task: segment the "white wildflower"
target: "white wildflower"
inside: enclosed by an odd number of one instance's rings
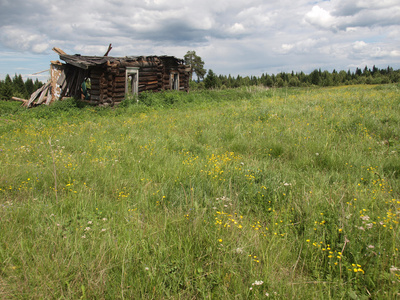
[[[263,283],[263,281],[257,281],[257,280],[253,283],[251,284],[254,285],[262,285]]]
[[[86,226],[85,231],[88,231],[92,229],[90,227],[87,227]]]
[[[89,225],[93,223],[92,221],[88,221],[88,223]]]
[[[390,271],[391,272],[395,272],[400,271],[400,269],[394,266],[391,266]]]

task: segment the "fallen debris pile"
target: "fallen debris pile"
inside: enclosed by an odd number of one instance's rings
[[[33,106],[33,104],[35,105],[39,105],[43,103],[46,103],[44,104],[49,105],[51,101],[51,91],[50,87],[51,83],[50,81],[44,85],[32,94],[29,100],[26,104],[27,107]]]

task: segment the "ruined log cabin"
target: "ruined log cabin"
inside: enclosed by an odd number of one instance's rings
[[[188,92],[189,88],[190,70],[190,66],[185,65],[183,60],[172,56],[131,56],[121,57],[99,56],[68,55],[60,49],[54,48],[53,50],[58,53],[60,58],[64,63],[57,61],[52,61],[50,70],[51,74],[51,78],[47,85],[37,96],[38,99],[30,99],[28,106],[32,104],[41,104],[46,99],[46,104],[56,101],[65,97],[74,97],[95,105],[117,105],[127,97],[139,94],[145,91],[152,91],[157,92],[165,90],[176,90]],[[43,94],[40,98],[39,94]]]

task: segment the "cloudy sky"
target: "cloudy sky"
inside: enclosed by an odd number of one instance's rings
[[[50,61],[59,59],[51,48],[59,47],[69,54],[104,55],[110,42],[113,46],[109,56],[144,55],[171,55],[182,58],[191,49],[205,60],[205,69],[212,69],[216,74],[247,75],[259,76],[263,73],[276,74],[280,72],[303,71],[308,73],[317,68],[324,70],[344,70],[376,66],[380,68],[391,66],[396,69],[400,69],[400,0],[333,0],[329,1],[283,0],[111,0],[0,0],[0,79],[4,79],[5,74],[21,74],[25,77],[36,78],[31,74],[47,69]],[[39,79],[45,81],[49,74],[41,73]]]

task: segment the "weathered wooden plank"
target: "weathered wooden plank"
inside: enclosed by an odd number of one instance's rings
[[[140,76],[139,79],[141,81],[156,81],[160,78],[157,76],[151,75],[149,76]]]
[[[11,100],[16,101],[23,102],[23,105],[28,105],[26,104],[30,101],[29,100],[16,97],[12,97]]]
[[[53,49],[51,49],[59,55],[66,55],[66,53],[64,51],[57,47],[53,47]]]
[[[121,83],[116,83],[115,86],[115,88],[125,88],[125,82],[119,82]]]
[[[45,99],[45,97],[48,91],[48,89],[50,85],[47,85],[47,86],[42,92],[37,102],[35,103],[38,105],[42,103]]]
[[[91,78],[90,81],[92,86],[95,85],[99,85],[100,81],[100,79],[98,78],[93,79],[95,78]]]
[[[117,76],[119,77],[115,77],[115,82],[119,82],[117,83],[124,82],[125,84],[125,76]]]
[[[158,88],[158,84],[149,84],[145,86],[146,91],[147,90],[151,90],[156,89]]]
[[[91,95],[100,95],[100,90],[96,89],[91,89],[90,92]]]
[[[139,83],[146,85],[146,86],[151,85],[158,84],[158,81],[156,80],[154,81],[142,81]]]
[[[124,92],[122,93],[113,93],[112,96],[113,99],[118,98],[124,98],[125,97],[125,93]]]
[[[29,107],[32,103],[38,96],[43,90],[48,88],[50,84],[50,82],[48,82],[48,83],[44,85],[32,94],[28,102],[27,107]]]
[[[33,93],[32,93],[30,98],[28,102],[28,104],[29,106],[31,102],[32,104],[32,100],[33,102],[41,92],[46,87],[44,86],[43,86],[37,90]]]
[[[100,99],[100,95],[95,95],[91,94],[90,98],[91,100],[95,100],[99,101]]]
[[[160,72],[153,71],[147,72],[140,72],[139,70],[139,75],[140,77],[153,76],[160,76],[163,74]]]
[[[46,103],[44,104],[49,105],[50,105],[52,98],[51,92],[51,88],[49,88],[48,91]]]
[[[120,92],[124,92],[125,94],[125,87],[121,87],[123,88],[114,88],[113,92],[119,93]]]
[[[56,85],[62,85],[66,78],[65,73],[62,69],[60,72],[60,73],[59,77],[56,83],[58,84]]]

